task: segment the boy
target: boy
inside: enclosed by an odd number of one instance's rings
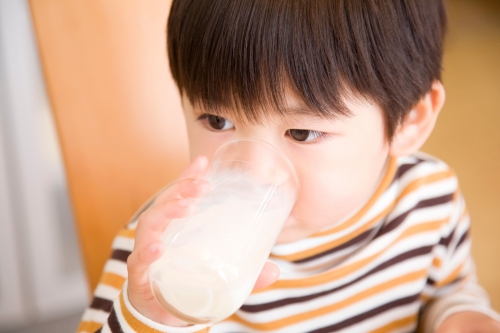
[[[79,332],[346,332],[410,332],[418,329],[424,332],[500,332],[499,316],[489,307],[487,297],[476,282],[470,247],[468,215],[453,172],[443,162],[417,152],[430,134],[445,99],[444,89],[440,81],[443,37],[446,25],[444,3],[436,0],[377,1],[317,0],[174,0],[168,24],[168,46],[171,71],[180,91],[188,130],[192,162],[173,185],[163,191],[116,238],[113,252],[89,309],[85,312]],[[159,237],[171,219],[188,215],[195,207],[194,199],[207,193],[211,184],[201,179],[212,153],[223,143],[243,137],[263,140],[283,151],[296,167],[301,185],[299,197],[256,284],[256,289],[233,316],[212,326],[190,325],[175,318],[158,305],[149,288],[148,267],[164,251]]]

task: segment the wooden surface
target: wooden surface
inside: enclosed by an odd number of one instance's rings
[[[447,100],[433,133],[423,149],[447,162],[458,174],[459,180],[471,217],[471,233],[473,241],[473,254],[476,262],[479,280],[489,293],[494,307],[500,312],[500,9],[494,1],[491,4],[464,0],[456,0],[449,3],[450,28],[445,52],[443,81],[447,94]]]
[[[102,266],[109,253],[110,243],[117,229],[124,224],[141,203],[172,179],[187,161],[186,140],[176,90],[168,72],[165,56],[164,29],[169,1],[95,0],[32,0],[31,4],[47,86],[59,130],[75,214],[91,289],[95,286]],[[451,26],[446,48],[444,80],[448,98],[435,130],[424,150],[446,161],[457,171],[472,219],[473,253],[477,262],[479,278],[490,294],[495,308],[500,311],[500,176],[500,59],[500,21],[498,13],[493,7],[484,7],[478,2],[456,0],[449,4]]]
[[[187,140],[178,95],[167,66],[164,29],[169,6],[168,1],[96,0],[34,0],[30,2],[46,83],[60,138],[74,212],[84,260],[89,279],[90,290],[94,289],[105,261],[110,253],[110,244],[118,229],[123,226],[144,201],[177,176],[183,166],[187,164]]]

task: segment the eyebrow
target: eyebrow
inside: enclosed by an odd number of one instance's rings
[[[270,116],[285,117],[289,116],[292,117],[307,117],[312,118],[313,121],[322,121],[326,120],[333,121],[337,121],[342,115],[335,112],[329,114],[325,114],[315,110],[306,106],[296,106],[292,107],[285,107],[281,113],[277,111],[273,112]],[[225,118],[236,116],[240,118],[242,113],[238,112],[234,112],[228,111],[222,108],[214,108],[216,109],[204,110],[193,110],[196,118],[199,118],[207,114]]]

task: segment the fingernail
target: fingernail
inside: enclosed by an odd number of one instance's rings
[[[186,198],[185,199],[181,199],[178,201],[178,205],[182,207],[185,207],[189,205],[192,201],[192,199]]]

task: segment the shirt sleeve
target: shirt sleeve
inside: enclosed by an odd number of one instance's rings
[[[194,325],[186,327],[171,327],[157,323],[137,312],[130,303],[127,296],[127,283],[125,283],[123,289],[118,298],[114,302],[109,316],[102,328],[97,332],[104,333],[130,333],[134,332],[157,333],[208,333],[210,328],[205,325]]]
[[[127,279],[128,275],[126,261],[134,246],[135,230],[137,223],[137,219],[121,230],[115,238],[112,245],[112,252],[104,267],[103,272],[94,293],[92,301],[83,314],[77,333],[95,333],[112,332],[127,333],[134,332],[157,333],[204,333],[209,332],[209,328],[202,325],[197,325],[181,328],[162,325],[151,320],[142,315],[133,308],[129,302],[126,291],[127,289]]]
[[[473,311],[482,313],[500,322],[500,315],[493,310],[490,304],[488,296],[484,289],[478,284],[473,260],[471,256],[470,221],[463,196],[458,192],[456,196],[454,209],[448,223],[442,227],[440,240],[433,252],[433,260],[424,292],[422,296],[428,300],[422,311],[421,327],[423,332],[434,332],[445,319],[453,314],[464,311]]]

